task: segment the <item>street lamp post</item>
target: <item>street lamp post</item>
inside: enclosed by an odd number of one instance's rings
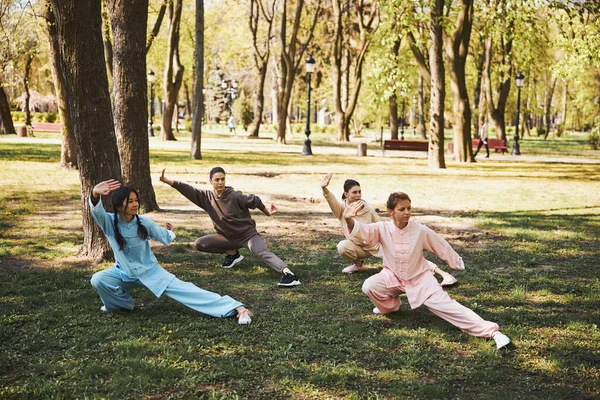
[[[310,54],[306,60],[306,68],[308,88],[307,93],[307,113],[306,117],[307,119],[305,132],[306,138],[302,151],[301,155],[312,155],[311,144],[309,137],[311,132],[310,129],[310,118],[311,96],[311,75],[314,71],[315,65],[315,61]]]
[[[516,85],[518,90],[517,99],[516,122],[515,133],[513,147],[511,155],[520,155],[519,134],[519,127],[520,105],[520,93],[521,89],[524,85],[524,80],[525,76],[520,71],[516,76]]]
[[[404,140],[404,124],[405,104],[405,99],[406,93],[403,89],[401,92],[402,101],[402,105],[401,120],[401,140]]]
[[[149,110],[148,133],[149,138],[154,136],[153,125],[154,113],[154,109],[153,105],[154,95],[153,86],[155,78],[155,74],[152,69],[150,69],[147,76],[148,81],[150,84]]]

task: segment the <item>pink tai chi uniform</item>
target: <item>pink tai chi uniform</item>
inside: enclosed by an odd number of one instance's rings
[[[483,319],[473,311],[454,300],[442,289],[430,271],[428,263],[423,256],[424,249],[434,252],[454,269],[461,269],[462,259],[452,248],[448,242],[428,227],[411,221],[402,229],[398,228],[392,220],[370,224],[359,223],[355,218],[354,227],[350,233],[350,237],[359,239],[367,245],[381,244],[383,252],[383,268],[381,272],[368,278],[363,285],[362,290],[383,314],[398,311],[400,307],[399,295],[405,291],[412,310],[423,304],[433,313],[469,334],[490,339],[500,328],[497,324]]]

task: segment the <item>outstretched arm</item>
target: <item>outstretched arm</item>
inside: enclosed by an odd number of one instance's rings
[[[167,169],[163,169],[160,177],[160,181],[165,183],[171,186],[173,186],[174,181],[165,177],[165,170]]]

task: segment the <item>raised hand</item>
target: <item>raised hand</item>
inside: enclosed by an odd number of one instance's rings
[[[343,215],[345,219],[350,219],[356,216],[360,210],[364,207],[364,201],[362,200],[357,200],[349,205],[344,209],[344,213]]]
[[[160,181],[166,183],[171,186],[173,185],[174,181],[165,177],[165,170],[167,169],[163,169],[160,177]]]
[[[329,174],[326,174],[321,183],[321,187],[324,188],[326,188],[329,184],[333,174],[331,173],[327,173]]]
[[[97,184],[93,189],[92,194],[95,200],[99,195],[107,196],[115,190],[121,187],[121,183],[113,178],[109,180],[103,181]]]
[[[166,229],[174,232],[175,228],[171,223],[166,223]]]

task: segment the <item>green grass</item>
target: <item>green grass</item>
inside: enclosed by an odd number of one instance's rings
[[[516,161],[496,159],[468,165],[448,161],[447,170],[429,170],[425,158],[316,156],[309,158],[287,153],[244,151],[245,141],[216,134],[206,140],[230,140],[232,151],[203,151],[203,160],[189,160],[188,151],[162,147],[151,151],[151,168],[157,199],[165,212],[149,214],[155,221],[175,223],[178,237],[173,246],[154,246],[159,263],[182,279],[245,302],[255,313],[252,325],[239,327],[233,319],[213,319],[190,310],[165,297],[157,300],[147,289],[134,290],[136,309],[132,312],[100,313],[101,302],[88,282],[94,272],[111,266],[109,262],[97,265],[76,256],[82,241],[79,172],[59,169],[60,144],[0,142],[0,399],[43,398],[370,399],[446,399],[590,399],[600,397],[600,332],[598,260],[600,253],[600,166],[582,158],[578,142],[569,145],[573,152],[557,150],[556,143],[568,137],[546,141],[531,139],[541,155],[570,157],[572,162],[548,162],[540,156]],[[343,277],[340,270],[348,264],[336,254],[335,246],[341,237],[338,224],[321,195],[320,182],[325,172],[334,172],[331,190],[339,196],[344,179],[351,177],[361,182],[364,197],[384,215],[384,202],[391,190],[404,190],[412,196],[415,220],[426,223],[448,239],[465,260],[467,270],[455,273],[460,284],[448,290],[452,297],[487,319],[498,322],[518,347],[511,352],[496,352],[493,342],[469,336],[421,308],[411,311],[403,295],[401,312],[385,317],[371,315],[372,304],[361,292],[362,281],[379,270],[381,262],[370,258],[367,272]],[[244,249],[245,260],[230,271],[219,267],[223,256],[196,252],[190,244],[197,237],[214,231],[209,220],[172,189],[158,182],[159,171],[167,167],[167,176],[205,186],[211,166],[222,165],[228,173],[228,184],[277,204],[280,211],[272,219],[254,212],[258,228],[272,250],[287,261],[303,283],[290,291],[277,288],[278,276]],[[446,271],[450,269],[432,254],[426,255]],[[324,136],[314,142],[330,145]]]

